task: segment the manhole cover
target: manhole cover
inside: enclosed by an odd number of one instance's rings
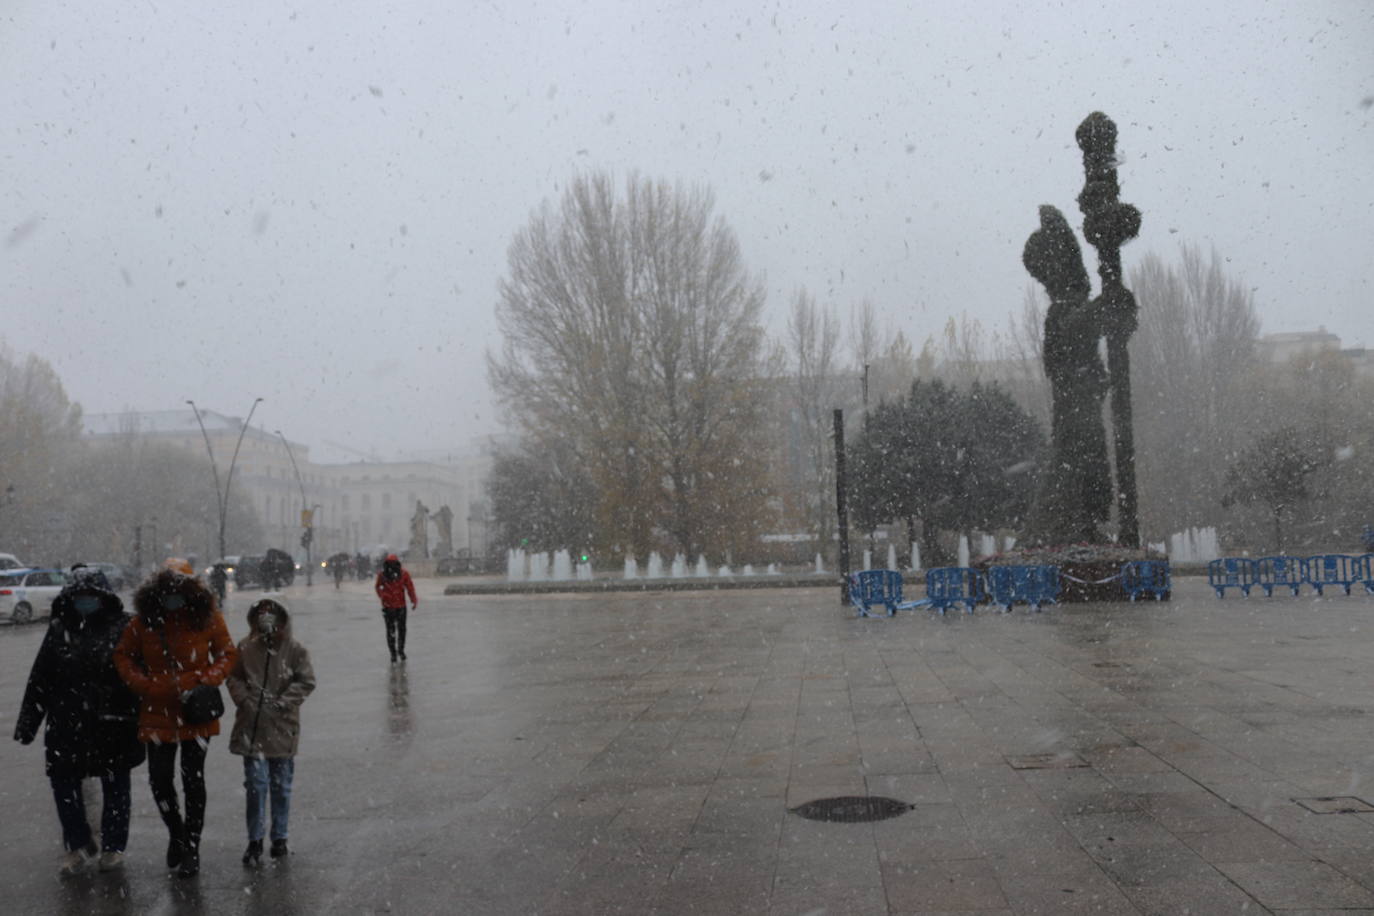
[[[898,816],[913,809],[913,805],[893,799],[879,796],[844,796],[813,800],[790,810],[795,814],[809,820],[838,823],[858,823],[879,821]]]
[[[1350,813],[1367,813],[1374,812],[1374,806],[1360,798],[1351,796],[1336,796],[1330,797],[1296,798],[1292,800],[1309,811],[1319,814]]]
[[[1046,753],[1006,757],[1007,763],[1014,769],[1043,769],[1076,768],[1089,767],[1088,763],[1073,753]]]

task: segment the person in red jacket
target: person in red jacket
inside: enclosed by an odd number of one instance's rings
[[[412,609],[419,604],[411,576],[402,567],[399,557],[390,553],[384,560],[381,571],[377,575],[374,588],[381,601],[386,630],[386,639],[392,662],[405,659],[407,595]]]

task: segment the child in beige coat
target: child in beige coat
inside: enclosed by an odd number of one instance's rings
[[[300,706],[317,685],[308,651],[292,637],[289,614],[283,604],[264,598],[251,607],[248,616],[250,634],[238,644],[238,658],[226,683],[237,710],[230,742],[230,752],[243,756],[247,809],[248,846],[242,861],[248,868],[260,864],[266,827],[265,808],[269,794],[271,802],[271,857],[286,857],[290,800],[300,728]]]

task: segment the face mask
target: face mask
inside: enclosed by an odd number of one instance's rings
[[[184,597],[178,594],[162,595],[161,602],[163,609],[169,612],[179,610],[185,606],[185,601]]]
[[[83,594],[72,597],[72,604],[75,610],[83,616],[87,616],[100,610],[103,603],[102,597],[95,595]]]

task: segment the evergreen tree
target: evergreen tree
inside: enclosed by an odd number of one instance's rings
[[[889,521],[903,523],[914,541],[917,521],[921,524],[921,550],[927,562],[940,562],[943,554],[937,536],[942,531],[965,533],[1021,525],[1030,504],[1030,484],[1043,448],[1043,434],[1035,420],[997,385],[975,384],[963,392],[938,381],[916,381],[902,400],[882,403],[868,415],[864,429],[851,448],[851,510],[857,527],[868,532]]]
[[[1273,520],[1276,552],[1284,551],[1283,518],[1293,514],[1295,507],[1312,496],[1308,486],[1308,478],[1324,464],[1323,453],[1310,443],[1302,439],[1294,427],[1282,427],[1259,438],[1230,465],[1227,474],[1227,489],[1222,500],[1223,505],[1261,503],[1268,508]]]

